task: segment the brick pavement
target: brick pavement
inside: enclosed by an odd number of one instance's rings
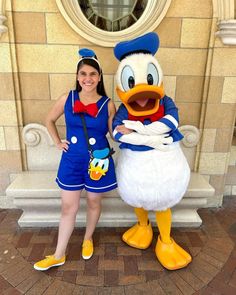
[[[156,259],[154,251],[157,235],[155,231],[153,243],[150,248],[146,250],[132,249],[121,241],[121,233],[126,230],[122,228],[97,228],[94,236],[95,254],[90,260],[84,261],[81,257],[81,247],[84,229],[75,229],[69,243],[67,261],[63,266],[43,272],[35,271],[32,266],[34,262],[53,252],[57,241],[57,228],[27,229],[19,228],[17,221],[22,212],[18,210],[0,210],[0,294],[16,295],[21,294],[33,295],[70,294],[122,294],[127,295],[132,294],[171,294],[236,295],[236,197],[227,197],[222,208],[214,209],[203,209],[198,210],[203,220],[203,225],[196,229],[184,228],[172,229],[172,237],[192,254],[194,260],[187,268],[175,271],[168,271],[163,268]]]

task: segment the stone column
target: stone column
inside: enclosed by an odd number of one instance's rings
[[[17,71],[14,39],[11,10],[11,1],[0,0],[0,56],[4,58],[0,58],[0,139],[0,207],[12,207],[13,205],[12,200],[7,199],[5,195],[5,190],[10,182],[10,175],[20,171],[22,171],[22,161],[20,144],[19,139],[19,129],[22,125],[20,100],[16,98],[18,94],[17,79]],[[7,25],[2,23],[7,21]]]

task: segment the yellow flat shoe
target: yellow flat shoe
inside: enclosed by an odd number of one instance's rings
[[[122,240],[130,246],[135,248],[142,249],[147,249],[150,245],[152,241],[153,236],[153,232],[150,221],[148,225],[139,225],[138,223],[125,232],[122,237]]]
[[[84,240],[82,246],[82,255],[83,259],[87,260],[91,258],[93,254],[94,250],[93,246],[93,242],[90,240]]]
[[[41,271],[44,271],[49,269],[53,267],[63,265],[65,262],[65,257],[64,255],[61,259],[57,259],[52,255],[48,255],[50,256],[46,256],[46,258],[34,264],[34,269]]]
[[[166,269],[171,270],[175,270],[186,267],[192,260],[191,256],[183,249],[172,239],[170,244],[163,243],[160,238],[160,236],[159,235],[155,250],[156,254],[157,257],[159,261]]]

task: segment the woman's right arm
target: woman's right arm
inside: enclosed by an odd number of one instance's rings
[[[59,136],[58,131],[56,127],[56,122],[59,118],[64,112],[64,108],[66,100],[68,96],[68,94],[62,94],[64,95],[60,96],[52,108],[47,115],[45,123],[48,131],[58,149],[66,151],[68,150],[68,146],[69,142],[68,141],[64,141],[62,142]]]

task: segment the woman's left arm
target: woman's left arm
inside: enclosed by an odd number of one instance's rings
[[[112,132],[112,125],[113,119],[115,115],[116,111],[116,108],[114,102],[110,99],[108,103],[108,116],[109,114],[108,123],[108,127],[109,133],[112,139],[114,140]]]

